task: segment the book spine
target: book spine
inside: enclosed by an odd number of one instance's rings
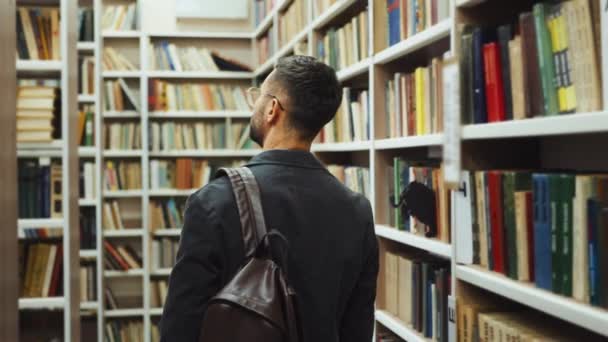
[[[483,48],[484,50],[484,64],[486,93],[487,117],[488,122],[505,121],[504,98],[503,84],[500,66],[501,64],[500,55],[498,50],[499,48],[497,44],[493,42],[494,43],[485,44]]]
[[[473,61],[472,66],[473,76],[472,80],[473,88],[473,103],[474,123],[478,124],[481,123],[486,123],[488,120],[486,109],[486,95],[485,88],[486,90],[484,70],[483,45],[483,32],[481,28],[476,28],[473,33],[472,42],[472,47]]]
[[[540,3],[533,6],[534,19],[536,34],[536,39],[538,51],[538,58],[540,70],[541,80],[544,102],[544,115],[554,115],[558,113],[558,108],[556,87],[555,70],[554,62],[551,45],[551,38],[547,23],[547,19],[548,5],[544,3]]]
[[[562,282],[561,287],[563,295],[570,297],[572,296],[572,291],[573,271],[572,267],[573,263],[573,203],[575,188],[573,175],[563,175],[560,180],[563,194],[563,198],[561,210],[563,210],[562,215],[562,239],[560,242],[562,245],[562,259],[561,264]]]
[[[493,270],[497,272],[505,274],[506,273],[505,260],[505,239],[504,235],[502,210],[503,206],[502,199],[502,194],[501,173],[498,171],[490,171],[488,174],[488,183],[491,219],[492,243],[492,250]]]
[[[509,50],[509,42],[512,38],[511,25],[503,25],[498,28],[498,36],[500,55],[500,62],[503,85],[503,94],[504,102],[505,120],[511,120],[514,118],[513,111],[513,101],[511,89],[512,89],[511,82],[511,64]],[[522,91],[522,89],[518,89],[518,91]]]

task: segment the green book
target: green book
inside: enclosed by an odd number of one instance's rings
[[[400,181],[401,167],[401,161],[399,157],[395,157],[393,160],[393,176],[394,188],[393,203],[397,205],[401,191]],[[395,227],[400,230],[402,226],[402,220],[400,210],[399,208],[394,208],[394,213]]]
[[[572,286],[573,276],[572,272],[573,258],[573,201],[575,193],[575,176],[571,174],[566,174],[561,176],[560,184],[561,183],[563,199],[562,204],[563,225],[562,228],[562,261],[561,265],[562,269],[562,287],[561,285],[562,294],[569,297],[572,296]]]
[[[544,115],[553,115],[558,114],[557,86],[556,81],[552,48],[551,42],[551,38],[547,23],[547,13],[549,13],[549,5],[545,3],[537,3],[533,8],[536,33],[536,38],[541,79],[542,88],[544,100]]]
[[[551,235],[552,277],[552,291],[557,294],[562,294],[561,284],[562,284],[561,274],[562,264],[561,266],[562,259],[561,246],[560,241],[562,241],[563,211],[561,209],[562,197],[560,181],[561,176],[558,174],[549,174],[549,195],[551,218]]]
[[[503,228],[505,232],[507,254],[506,252],[507,257],[506,264],[507,268],[506,272],[507,276],[513,279],[517,279],[517,258],[516,239],[515,202],[514,198],[515,184],[515,172],[503,172],[502,176],[503,214]]]

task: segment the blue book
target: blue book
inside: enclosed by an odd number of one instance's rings
[[[163,41],[162,40],[161,45],[166,56],[166,58],[169,64],[170,70],[175,71],[175,67],[172,60],[169,50],[167,41]]]
[[[596,199],[588,199],[587,203],[588,231],[588,250],[589,284],[590,305],[591,304],[599,307],[600,303],[599,289],[598,287],[600,279],[598,269],[599,254],[598,243],[598,226],[599,204]]]
[[[388,21],[389,33],[389,47],[397,43],[401,40],[400,33],[400,0],[387,0]]]
[[[549,176],[546,174],[533,174],[533,206],[534,228],[534,246],[535,282],[537,287],[548,290],[552,290],[552,263],[551,228],[551,223],[549,197]]]
[[[481,27],[473,28],[472,39],[473,71],[473,115],[474,123],[487,123],[486,97],[485,86],[485,77],[483,51],[483,46],[484,44],[494,40],[493,31],[487,30]]]

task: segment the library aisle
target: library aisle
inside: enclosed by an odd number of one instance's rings
[[[373,208],[380,255],[374,341],[608,341],[608,162],[605,147],[608,142],[608,0],[226,0],[19,0],[0,3],[0,38],[6,48],[0,50],[2,93],[0,176],[3,225],[0,243],[0,341],[160,341],[159,325],[180,237],[187,196],[208,183],[218,168],[241,165],[262,150],[249,138],[250,111],[244,90],[262,83],[282,56],[310,55],[333,67],[343,88],[342,102],[334,119],[323,128],[312,147],[314,153],[343,184],[368,198]],[[402,199],[412,181],[432,190],[425,202],[433,217],[423,223]]]

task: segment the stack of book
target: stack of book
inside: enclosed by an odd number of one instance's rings
[[[103,31],[123,31],[136,30],[138,21],[137,14],[137,2],[126,5],[109,5],[105,7],[101,20],[101,26]]]
[[[259,64],[263,64],[272,56],[273,56],[276,51],[276,47],[274,41],[271,37],[272,33],[272,26],[266,34],[261,37],[257,42],[258,44],[258,58]]]
[[[387,43],[391,46],[446,19],[450,17],[450,5],[449,1],[439,0],[386,0],[386,12],[381,13],[387,17],[380,22],[387,22],[388,26]]]
[[[390,252],[384,252],[384,286],[385,310],[397,317],[406,325],[421,333],[426,338],[438,341],[448,341],[447,335],[448,329],[448,312],[447,299],[451,292],[450,279],[450,266],[449,261],[433,260],[430,255],[422,254],[397,254]]]
[[[596,335],[566,326],[562,328],[556,328],[555,321],[548,320],[546,316],[533,311],[506,306],[501,302],[488,302],[487,298],[480,298],[472,300],[459,300],[457,310],[457,341],[464,341],[553,341],[557,340],[568,341],[582,341],[603,340]]]
[[[139,69],[125,56],[111,47],[104,47],[103,51],[103,55],[102,62],[103,70],[108,70],[131,71],[135,71]]]
[[[141,255],[134,250],[129,244],[114,245],[106,240],[104,243],[104,262],[106,270],[112,270],[127,271],[131,269],[142,269],[142,260]]]
[[[96,282],[97,284],[96,275],[96,264],[93,260],[92,262],[82,262],[79,269],[80,275],[80,302],[87,302],[96,301]]]
[[[533,6],[533,11],[520,14],[517,26],[504,25],[494,29],[483,27],[465,27],[461,39],[462,103],[465,122],[474,124],[579,112],[590,112],[602,109],[601,72],[599,54],[600,46],[599,18],[598,1],[577,0],[554,3],[539,3]]]
[[[153,232],[159,229],[178,229],[182,227],[185,207],[185,203],[178,204],[173,198],[162,201],[150,201],[149,208],[149,218],[151,230]]]
[[[366,197],[369,197],[370,193],[370,181],[369,168],[351,166],[333,165],[328,165],[327,167],[330,173],[346,186],[353,191],[360,193]]]
[[[78,10],[78,42],[94,42],[94,8],[86,8],[80,7]]]
[[[79,198],[86,199],[95,199],[96,196],[95,185],[96,174],[95,169],[95,162],[81,162],[80,166],[79,181]]]
[[[94,105],[88,105],[83,107],[79,112],[78,119],[78,138],[79,146],[94,146]]]
[[[38,159],[19,159],[18,164],[19,214],[19,218],[58,218],[62,217],[62,165],[57,161],[53,161],[49,158],[42,157]]]
[[[401,195],[412,182],[420,183],[434,191],[436,222],[435,228],[423,223],[414,217],[404,216],[399,208],[393,210],[388,221],[395,227],[400,230],[423,236],[436,238],[446,243],[450,243],[450,198],[448,190],[443,181],[443,169],[438,165],[427,162],[423,163],[412,163],[400,157],[394,157],[392,166],[387,168],[387,174],[389,194],[396,205],[398,203]]]
[[[104,173],[104,189],[109,191],[142,189],[141,165],[139,161],[131,162],[133,161],[120,161],[116,162],[112,161],[106,161]]]
[[[197,189],[202,187],[210,181],[218,167],[209,164],[208,160],[195,160],[188,158],[178,158],[175,160],[150,160],[150,187],[152,190],[163,189]]]
[[[89,56],[84,57],[80,56],[79,59],[80,70],[79,71],[80,75],[79,84],[79,95],[95,95],[95,57]]]
[[[177,150],[194,150],[223,149],[227,148],[226,133],[226,123],[222,121],[208,122],[186,123],[167,122],[159,123],[155,122],[150,125],[151,135],[151,151],[155,152]]]
[[[328,123],[320,132],[318,142],[323,143],[362,141],[369,140],[369,123],[370,119],[369,110],[369,94],[367,90],[355,90],[347,87],[343,89],[342,102],[333,120]]]
[[[51,142],[54,137],[59,137],[60,129],[54,130],[60,123],[59,121],[61,109],[59,102],[60,98],[57,89],[54,85],[32,85],[32,83],[20,82],[17,93],[17,142]]]
[[[59,37],[61,37],[60,26],[59,8],[37,8],[19,7],[16,16],[17,48],[18,58],[24,60],[61,60],[60,43]]]
[[[105,81],[104,84],[105,88],[104,95],[104,107],[106,111],[118,111],[133,110],[140,111],[140,104],[139,100],[140,96],[139,91],[135,89],[131,89],[123,79],[120,78],[116,81]]]
[[[337,70],[343,69],[368,57],[369,42],[368,31],[368,11],[363,11],[358,15],[353,17],[352,20],[341,27],[329,29],[323,38],[318,41],[317,48],[317,54],[318,58]]]
[[[137,321],[131,320],[127,321],[123,320],[112,320],[105,323],[105,331],[104,335],[111,341],[143,341],[145,335],[142,321]]]
[[[33,243],[24,243],[19,245],[20,265],[21,293],[21,297],[31,298],[34,297],[52,297],[61,296],[63,292],[63,251],[61,243],[44,243],[37,242]]]
[[[231,59],[224,57],[215,51],[211,51],[206,48],[198,48],[195,46],[183,46],[181,47],[167,41],[159,41],[149,48],[149,66],[153,70],[190,71],[251,71],[251,68]]]
[[[387,80],[385,91],[386,121],[386,138],[392,138],[437,133],[443,131],[443,112],[442,91],[443,87],[442,74],[443,65],[440,59],[434,58],[430,66],[416,68],[413,74],[395,73],[393,79]]]
[[[608,268],[608,235],[606,213],[608,209],[608,175],[579,175],[563,173],[534,173],[522,171],[477,171],[471,173],[469,182],[474,190],[471,194],[472,222],[474,240],[473,251],[480,266],[505,275],[515,280],[535,283],[537,287],[593,305],[608,308],[608,281],[603,271]]]
[[[254,3],[254,22],[256,27],[262,22],[271,11],[275,4],[276,0],[255,0]]]
[[[150,110],[159,111],[176,111],[181,110],[202,111],[225,110],[249,110],[244,91],[241,87],[215,84],[193,83],[170,83],[155,79],[149,81],[149,106]]]
[[[96,248],[96,211],[94,207],[84,207],[80,208],[79,217],[80,239],[80,246],[81,250],[91,250]]]
[[[174,265],[179,244],[179,239],[167,237],[152,240],[152,269],[155,270],[166,268],[170,268]]]
[[[106,149],[115,150],[136,150],[141,148],[141,131],[139,123],[124,123],[116,122],[118,123],[104,124],[105,134],[105,143],[104,145]]]
[[[318,17],[327,11],[329,8],[331,6],[337,2],[337,0],[315,0],[312,2],[313,6],[313,13],[315,18]]]
[[[293,0],[287,9],[279,18],[279,42],[280,46],[285,46],[299,33],[304,29],[307,22],[307,17],[308,13],[307,6],[308,2],[304,0]]]
[[[102,222],[103,230],[121,230],[125,228],[120,208],[118,201],[114,200],[112,201],[104,202],[102,210]]]
[[[168,282],[165,280],[155,280],[151,282],[151,301],[150,306],[154,308],[159,307],[163,307],[165,304],[168,288]]]

